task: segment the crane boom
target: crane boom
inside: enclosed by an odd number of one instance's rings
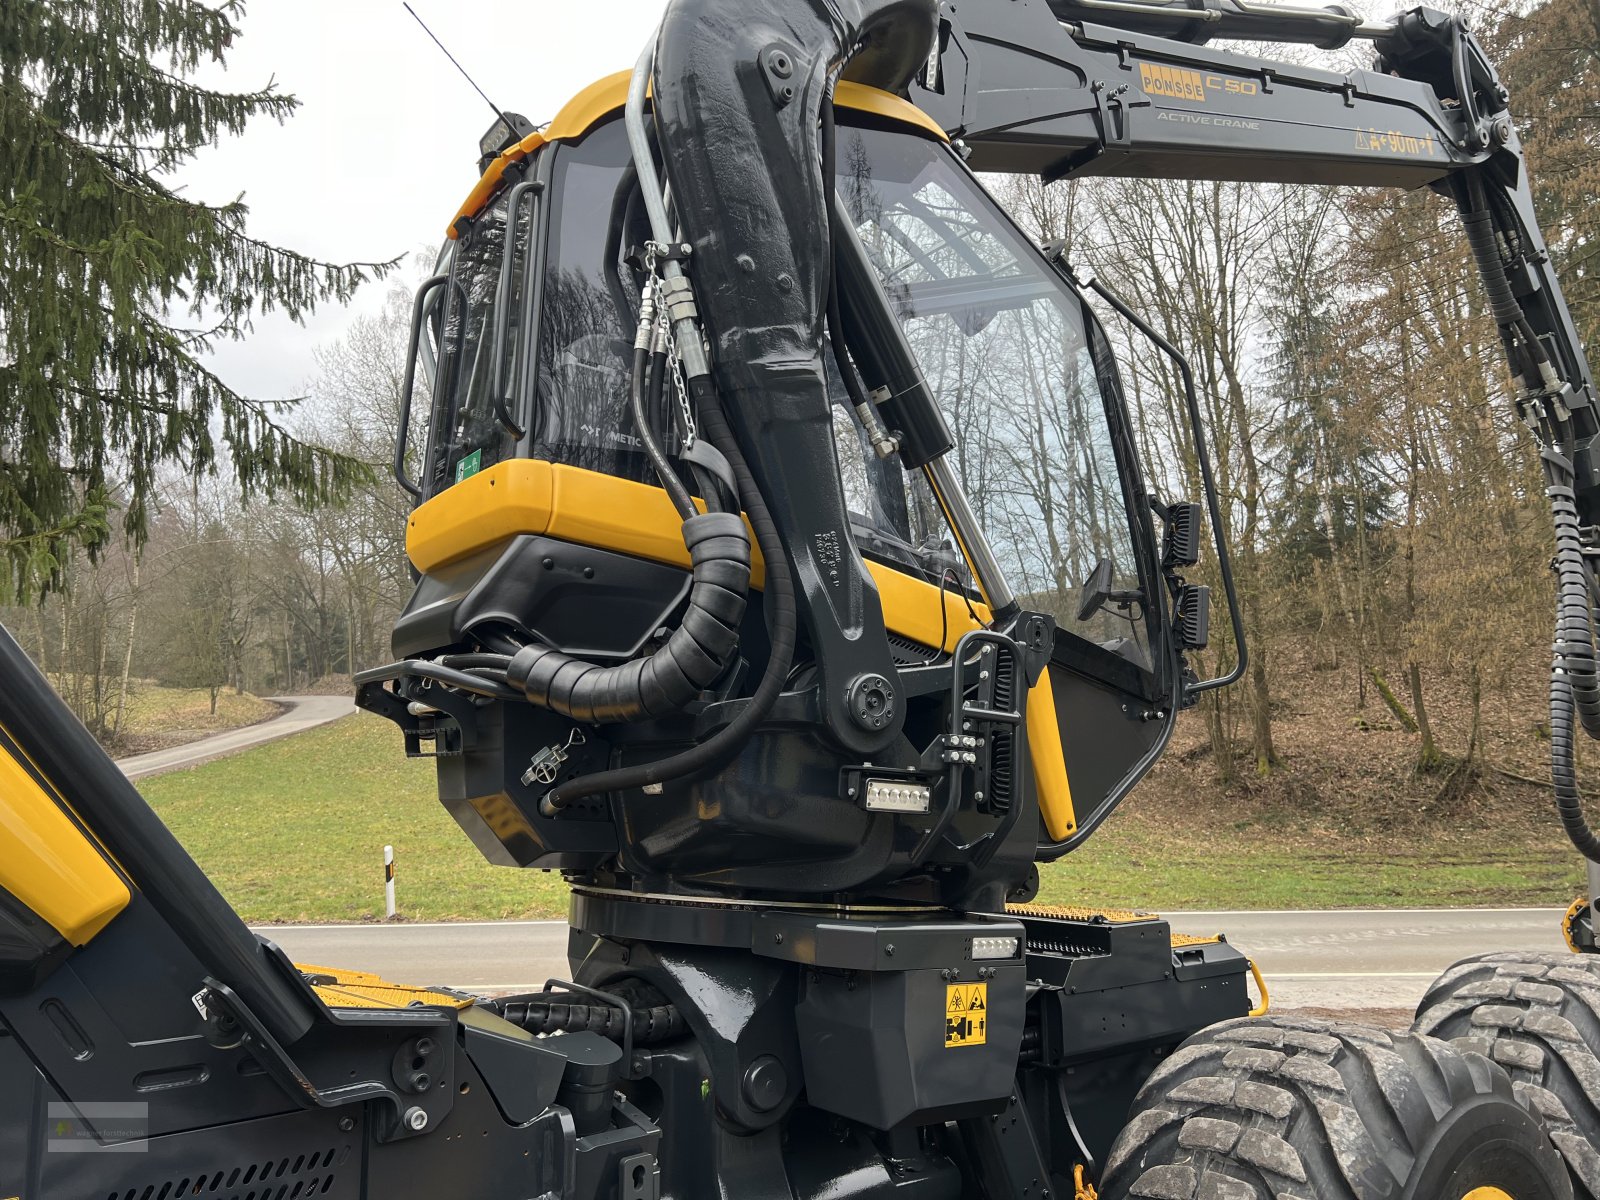
[[[970,165],[980,171],[1036,173],[1049,180],[1077,174],[1374,187],[1432,187],[1454,198],[1465,218],[1481,266],[1496,271],[1490,247],[1498,252],[1515,311],[1492,285],[1497,322],[1516,327],[1509,346],[1525,419],[1537,422],[1546,410],[1572,414],[1564,437],[1584,525],[1600,523],[1594,381],[1537,222],[1522,149],[1508,109],[1510,98],[1483,49],[1460,19],[1424,7],[1406,11],[1387,24],[1362,23],[1342,9],[1289,9],[1231,0],[1200,7],[1121,0],[1020,0],[942,10],[938,51],[910,89],[914,100],[971,150]],[[1255,56],[1192,42],[1207,37],[1313,43],[1329,49],[1359,36],[1373,41],[1378,69],[1341,72],[1263,60]],[[1539,369],[1541,347],[1552,370]]]

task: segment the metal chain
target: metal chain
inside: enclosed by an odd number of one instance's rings
[[[662,323],[667,354],[667,368],[677,402],[682,428],[682,442],[680,454],[694,446],[697,438],[697,425],[692,405],[684,379],[680,355],[674,334],[668,305],[665,301],[665,282],[659,274],[657,251],[658,243],[651,241],[645,244],[644,264],[647,275],[647,288],[653,288],[661,299],[656,319]]]
[[[671,323],[663,307],[662,319],[666,321],[667,369],[677,398],[680,416],[683,423],[683,442],[680,453],[694,447],[697,435],[697,428],[693,409],[684,380],[681,362]]]

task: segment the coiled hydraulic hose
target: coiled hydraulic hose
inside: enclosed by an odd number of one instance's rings
[[[632,790],[676,779],[723,764],[741,749],[780,697],[792,663],[797,631],[797,604],[785,549],[763,495],[750,470],[713,385],[697,329],[687,317],[677,316],[677,340],[702,433],[727,461],[734,477],[735,489],[763,555],[765,571],[764,595],[769,627],[769,654],[764,673],[749,701],[728,724],[700,744],[671,757],[582,776],[557,785],[541,800],[541,813],[550,817],[581,797],[612,791]],[[653,237],[661,245],[672,241],[673,231],[643,115],[645,95],[655,52],[653,42],[641,55],[634,70],[625,111],[625,124]],[[667,280],[683,279],[682,263],[670,258],[664,266]],[[719,516],[743,526],[735,514],[710,514],[690,521]],[[607,671],[628,671],[635,666],[631,663]]]
[[[583,723],[614,723],[660,718],[680,711],[723,672],[738,644],[751,572],[751,546],[742,521],[735,514],[711,513],[691,515],[682,525],[684,541],[690,551],[692,580],[687,611],[665,644],[652,655],[605,668],[543,645],[528,645],[514,655],[505,670],[507,682],[536,704]]]
[[[1549,693],[1552,786],[1559,819],[1572,845],[1590,861],[1600,862],[1600,841],[1587,820],[1577,782],[1575,742],[1578,725],[1592,738],[1600,738],[1600,688],[1594,640],[1593,588],[1584,558],[1571,452],[1558,426],[1567,419],[1547,411],[1535,424],[1557,541],[1553,564],[1558,583],[1557,612]],[[1481,180],[1469,176],[1457,184],[1456,198],[1467,237],[1518,385],[1530,392],[1555,382],[1554,370],[1512,289]]]
[[[769,655],[763,675],[748,703],[727,725],[697,746],[670,757],[579,777],[558,785],[541,801],[541,812],[549,817],[582,797],[610,791],[629,790],[666,782],[718,766],[736,754],[766,717],[781,694],[793,660],[797,628],[797,611],[792,576],[777,527],[744,457],[708,376],[690,380],[703,433],[729,462],[738,494],[763,555],[765,576],[763,590],[769,625]]]
[[[622,1041],[624,1030],[623,1012],[615,1006],[574,1001],[566,996],[555,997],[540,995],[492,1000],[486,1005],[510,1023],[537,1034],[593,1032],[614,1040]],[[658,1003],[632,1009],[633,1040],[636,1045],[654,1044],[676,1037],[685,1030],[686,1024],[676,1007],[657,995]]]
[[[1547,489],[1555,519],[1557,546],[1554,564],[1558,577],[1558,616],[1550,685],[1551,769],[1557,812],[1570,841],[1587,859],[1600,863],[1600,840],[1587,822],[1577,784],[1575,747],[1576,725],[1580,722],[1593,737],[1591,726],[1597,715],[1592,687],[1581,688],[1577,681],[1584,678],[1592,685],[1595,667],[1590,589],[1583,559],[1573,488],[1554,484]]]

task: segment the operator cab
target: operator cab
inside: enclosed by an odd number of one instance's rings
[[[837,192],[956,444],[948,457],[1022,607],[1055,620],[1048,672],[1026,703],[1026,744],[993,739],[988,812],[956,815],[942,839],[958,847],[990,837],[1012,887],[1025,878],[1038,843],[1062,843],[1127,791],[1166,741],[1181,683],[1171,630],[1172,562],[1166,572],[1108,336],[1077,289],[1010,221],[928,119],[899,98],[842,83],[837,103]],[[502,157],[464,209],[418,305],[420,361],[433,389],[425,445],[396,459],[418,502],[407,537],[420,586],[395,629],[394,650],[402,659],[503,648],[532,639],[603,664],[646,654],[682,611],[689,582],[681,543],[630,412],[629,369],[650,233],[621,116],[622,77],[588,90],[548,127]],[[797,734],[809,677],[803,633],[786,716],[723,772],[655,793],[596,798],[557,818],[538,816],[535,793],[549,781],[650,755],[704,735],[694,721],[582,730],[551,714],[494,700],[469,706],[407,730],[414,751],[434,741],[444,802],[492,861],[613,873],[656,886],[902,893],[905,877],[937,868],[940,853],[922,848],[938,812],[873,813],[848,800],[840,752],[813,733]],[[837,467],[853,541],[880,593],[891,652],[902,671],[948,662],[962,635],[989,622],[988,604],[928,479],[879,450],[854,411],[832,355],[825,355]],[[732,698],[760,675],[767,636],[759,594],[752,591],[737,666],[719,686]],[[662,388],[648,419],[677,454],[689,440],[694,413],[675,380]],[[905,771],[948,716],[943,694],[908,704]],[[701,495],[704,473],[680,461],[684,482]]]

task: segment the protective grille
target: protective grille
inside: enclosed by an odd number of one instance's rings
[[[1015,732],[1013,727],[996,724],[992,727],[989,768],[989,787],[988,806],[993,812],[1007,813],[1012,806],[1014,781],[1013,776]],[[1016,705],[1016,690],[1015,685],[1016,659],[1011,653],[1003,652],[996,657],[994,684],[994,708],[1003,711],[1013,710]]]
[[[109,1193],[107,1200],[181,1200],[186,1197],[205,1197],[209,1200],[309,1200],[329,1193],[335,1182],[334,1161],[338,1152],[330,1148],[291,1158],[269,1159],[260,1163],[245,1163],[225,1169],[151,1183]]]

